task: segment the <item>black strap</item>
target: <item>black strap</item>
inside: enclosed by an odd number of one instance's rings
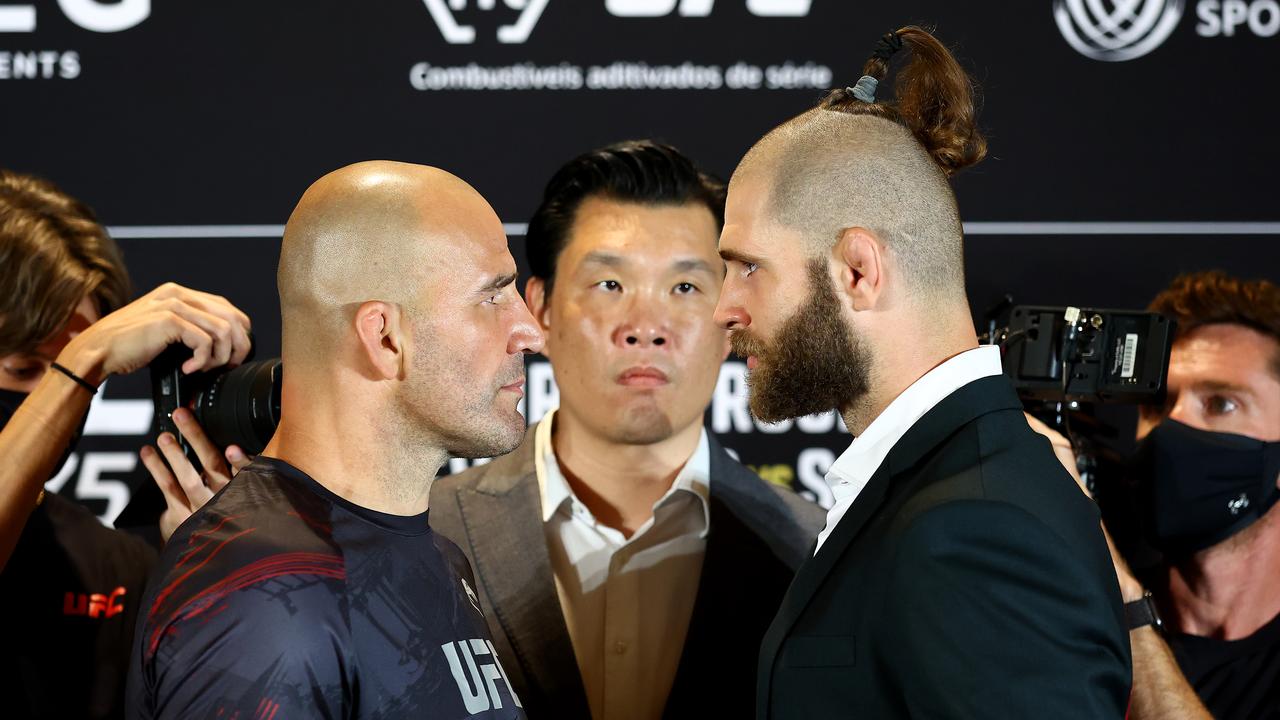
[[[98,390],[95,386],[75,374],[65,367],[55,361],[51,363],[51,367],[55,370],[60,372],[74,381],[95,396]]]
[[[1156,609],[1152,594],[1148,591],[1139,599],[1125,604],[1124,609],[1129,631],[1152,625],[1159,631],[1163,629],[1163,623]]]

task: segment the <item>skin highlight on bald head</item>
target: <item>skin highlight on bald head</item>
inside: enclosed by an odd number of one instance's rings
[[[523,382],[523,354],[541,349],[542,335],[515,288],[516,271],[499,218],[485,200],[464,181],[440,169],[404,163],[376,161],[350,165],[320,178],[302,196],[286,227],[277,278],[282,310],[284,378],[281,425],[265,453],[296,465],[339,494],[368,508],[409,515],[425,509],[431,479],[449,456],[484,457],[510,452],[523,436],[524,421],[518,410]]]

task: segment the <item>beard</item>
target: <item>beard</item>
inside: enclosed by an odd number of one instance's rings
[[[840,303],[824,261],[816,259],[808,263],[809,294],[798,310],[784,322],[771,343],[761,340],[745,329],[733,331],[730,336],[733,351],[741,357],[754,356],[758,363],[747,377],[750,412],[763,422],[776,422],[851,406],[863,400],[868,390],[871,362],[870,351],[843,321]]]

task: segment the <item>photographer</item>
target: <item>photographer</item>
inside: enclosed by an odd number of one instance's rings
[[[1138,426],[1139,451],[1134,466],[1138,519],[1146,542],[1163,556],[1155,567],[1132,569],[1113,547],[1113,560],[1130,616],[1134,682],[1130,719],[1139,720],[1270,718],[1280,709],[1280,509],[1275,506],[1280,494],[1280,288],[1264,280],[1244,282],[1215,271],[1181,276],[1155,298],[1149,308],[1177,320],[1178,326],[1169,364],[1167,401],[1160,407],[1141,407]],[[1064,438],[1033,421],[1035,428],[1049,436],[1070,471],[1074,463]]]
[[[73,451],[98,387],[109,375],[139,370],[169,344],[181,342],[195,351],[183,370],[190,372],[241,361],[249,350],[249,319],[224,299],[168,284],[125,306],[130,288],[119,250],[88,208],[41,179],[0,170],[0,428],[0,611],[5,619],[6,652],[0,662],[0,691],[6,702],[6,717],[116,717],[121,713],[124,672],[138,601],[156,553],[140,539],[104,527],[84,507],[54,494],[44,495],[43,486]],[[229,474],[225,464],[210,464],[209,486],[221,485]],[[203,501],[193,486],[190,502]]]

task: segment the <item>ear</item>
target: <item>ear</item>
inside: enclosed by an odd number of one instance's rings
[[[549,304],[546,295],[546,284],[542,278],[534,276],[527,279],[525,290],[525,300],[533,317],[544,330],[550,325],[548,316]]]
[[[549,337],[550,317],[550,305],[546,290],[546,284],[543,278],[532,276],[526,281],[525,292],[525,300],[531,314],[543,332],[544,337]],[[550,343],[544,342],[540,352],[544,357],[551,359]]]
[[[843,230],[834,249],[840,277],[840,288],[849,298],[854,311],[872,310],[884,302],[886,287],[886,249],[878,236],[866,228],[854,227]]]
[[[355,326],[360,348],[375,378],[389,380],[402,378],[405,355],[405,338],[401,322],[402,316],[398,305],[380,301],[368,301],[358,306],[355,317]]]

